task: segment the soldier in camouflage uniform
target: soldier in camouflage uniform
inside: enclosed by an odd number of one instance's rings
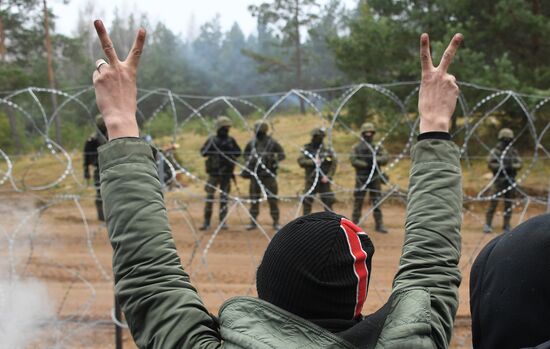
[[[492,199],[486,214],[486,223],[484,227],[484,233],[488,233],[492,232],[492,222],[494,213],[501,197],[504,202],[504,209],[503,232],[509,232],[511,228],[510,224],[512,213],[512,201],[514,197],[514,189],[507,190],[507,188],[514,184],[517,172],[522,168],[522,162],[517,150],[510,145],[514,137],[513,130],[506,128],[499,130],[498,139],[499,141],[495,148],[492,149],[488,158],[488,167],[493,173],[494,179],[492,193],[494,195],[506,190],[505,193]]]
[[[337,159],[332,149],[325,146],[323,142],[326,132],[323,128],[317,128],[311,131],[312,138],[310,143],[304,145],[301,150],[301,154],[298,160],[299,166],[305,169],[305,188],[303,204],[303,215],[311,214],[313,200],[313,196],[318,193],[325,207],[325,211],[331,211],[334,200],[334,194],[331,189],[331,180],[337,168]]]
[[[244,156],[246,163],[246,168],[242,173],[242,177],[250,179],[250,199],[254,200],[251,204],[250,213],[254,219],[251,222],[247,227],[247,231],[257,228],[255,221],[259,214],[259,201],[263,195],[262,187],[266,194],[270,209],[270,213],[273,220],[273,227],[276,231],[280,229],[279,220],[279,212],[277,195],[278,193],[278,188],[276,176],[279,162],[285,159],[285,154],[281,145],[275,140],[267,134],[269,127],[268,123],[264,121],[259,121],[255,123],[255,137],[246,146],[244,152]]]
[[[369,122],[363,124],[361,128],[361,141],[354,145],[350,158],[352,166],[356,169],[356,179],[354,197],[354,204],[352,216],[352,221],[358,224],[361,218],[364,199],[367,193],[369,193],[370,203],[374,207],[373,214],[375,221],[375,231],[382,233],[388,233],[383,224],[383,217],[381,209],[378,203],[381,197],[382,173],[379,166],[385,165],[388,161],[388,155],[384,148],[380,145],[376,150],[376,156],[374,156],[375,147],[372,143],[376,132],[373,124]]]
[[[208,179],[205,188],[207,194],[204,215],[204,222],[199,230],[206,230],[210,227],[210,223],[213,210],[213,205],[214,195],[218,186],[220,191],[220,204],[219,219],[222,223],[227,213],[227,198],[231,188],[231,181],[234,177],[233,173],[236,159],[241,156],[241,150],[235,139],[229,135],[229,131],[232,124],[230,119],[225,116],[219,116],[215,122],[216,135],[209,137],[201,149],[201,155],[206,158],[206,171],[208,175]],[[222,229],[227,229],[227,225],[223,224]]]
[[[89,137],[85,143],[83,153],[83,171],[85,180],[89,183],[91,178],[90,173],[90,166],[94,167],[93,177],[95,190],[96,188],[95,203],[98,220],[105,221],[103,210],[103,203],[100,190],[100,172],[98,162],[98,148],[107,142],[107,130],[102,117],[99,114],[96,118],[96,124],[97,130]]]

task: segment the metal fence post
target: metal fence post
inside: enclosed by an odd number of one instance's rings
[[[116,296],[114,297],[115,311],[115,316],[116,320],[115,325],[115,348],[117,349],[121,349],[123,348],[122,327],[118,325],[120,324],[122,315],[121,308],[117,300]]]

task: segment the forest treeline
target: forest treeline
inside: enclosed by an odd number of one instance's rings
[[[501,89],[509,89],[526,93],[547,94],[550,86],[550,2],[539,0],[450,1],[443,0],[361,0],[351,8],[346,8],[337,0],[267,0],[262,5],[248,7],[257,22],[257,31],[246,36],[236,22],[229,30],[222,30],[219,14],[200,26],[196,33],[175,33],[161,22],[154,22],[144,13],[122,14],[116,9],[108,27],[121,55],[128,51],[139,26],[145,27],[150,35],[141,62],[138,84],[143,89],[164,88],[182,94],[214,96],[221,95],[245,95],[289,90],[293,88],[310,89],[343,85],[360,82],[382,83],[419,80],[418,37],[422,32],[430,32],[435,58],[439,55],[454,32],[462,32],[465,37],[464,47],[460,50],[452,71],[460,80]],[[0,90],[4,97],[6,92],[30,86],[51,87],[63,90],[81,86],[89,86],[95,60],[102,55],[91,22],[101,13],[92,0],[83,5],[73,35],[67,36],[56,32],[56,17],[46,0],[1,0],[0,5]],[[0,148],[21,148],[28,122],[17,116],[18,111],[3,104],[0,108]],[[373,112],[367,92],[355,96],[350,106],[351,122],[357,123]],[[70,139],[74,125],[80,122],[78,115],[62,116],[51,129],[53,140]],[[37,96],[47,109],[60,104],[55,96]],[[513,106],[507,113],[514,120],[514,114],[522,112]],[[20,100],[21,105],[31,107],[31,102]],[[70,106],[63,113],[74,111]]]

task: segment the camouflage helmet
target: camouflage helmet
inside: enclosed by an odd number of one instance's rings
[[[220,116],[216,119],[215,123],[215,127],[217,131],[223,127],[231,127],[232,125],[231,119],[230,119],[226,116]]]
[[[498,134],[498,138],[499,140],[504,139],[513,139],[514,137],[514,133],[511,129],[507,128],[504,128],[500,130]]]
[[[255,132],[262,132],[267,133],[269,129],[269,123],[263,120],[259,120],[254,123],[254,128]]]
[[[371,132],[375,133],[376,131],[373,123],[369,122],[365,122],[367,123],[363,123],[361,127],[361,133],[370,132]]]
[[[326,133],[326,132],[325,128],[315,128],[311,131],[311,135],[312,137],[316,136],[320,136],[325,137]]]

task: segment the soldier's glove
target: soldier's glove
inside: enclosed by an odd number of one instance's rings
[[[320,166],[322,162],[321,161],[321,160],[317,155],[314,160],[314,162],[316,166]]]

